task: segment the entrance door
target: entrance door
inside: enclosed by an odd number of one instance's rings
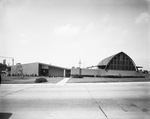
[[[42,73],[41,71],[42,76],[48,76],[48,69],[42,69]]]

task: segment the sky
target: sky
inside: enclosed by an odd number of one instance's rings
[[[150,14],[149,10],[150,0],[0,0],[0,56],[10,57],[14,57],[15,63],[25,63],[40,62],[48,64],[70,68],[79,66],[79,59],[82,62],[81,67],[86,67],[96,65],[102,60],[107,57],[113,55],[122,51],[129,55],[133,60],[137,66],[143,66],[143,69],[150,70],[150,33],[149,29],[150,21]],[[7,59],[7,64],[12,64],[11,59]],[[0,62],[2,62],[4,58],[0,58]]]

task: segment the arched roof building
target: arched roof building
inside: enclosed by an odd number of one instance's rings
[[[86,68],[81,68],[83,69],[77,68],[75,68],[71,69],[71,75],[73,76],[80,75],[84,76],[88,76],[92,77],[91,76],[95,77],[95,76],[99,77],[103,76],[101,77],[143,77],[143,76],[142,72],[138,71],[138,68],[142,68],[143,67],[136,66],[134,62],[128,55],[123,52],[120,52],[116,54],[106,58],[101,61],[98,65]],[[91,69],[89,68],[94,68],[92,67],[97,67],[97,69]]]
[[[109,57],[106,58],[99,63],[98,66],[99,69],[112,70],[116,70],[131,71],[137,71],[137,68],[134,62],[128,55],[123,52],[119,52],[121,53],[118,53]]]

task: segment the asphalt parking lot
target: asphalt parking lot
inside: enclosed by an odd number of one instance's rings
[[[121,83],[87,83],[67,83],[62,85],[52,84],[2,84],[0,87],[0,119],[42,119],[100,119],[150,119],[150,82],[123,82]]]

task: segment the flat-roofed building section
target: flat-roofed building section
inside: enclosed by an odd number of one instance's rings
[[[70,75],[70,69],[62,67],[60,67],[52,65],[41,63],[38,62],[36,63],[20,64],[20,68],[19,70],[22,70],[22,74],[26,76],[42,76],[57,77],[69,77]],[[11,75],[19,75],[18,73],[18,66],[16,65],[12,66],[11,67]]]
[[[80,68],[72,68],[71,71],[71,75],[74,76],[80,75],[88,77],[90,77],[93,76],[91,77],[100,76],[98,73],[99,73],[99,69],[94,69]]]
[[[39,64],[38,63],[34,63],[22,64],[18,63],[18,64],[11,66],[11,75],[15,75],[13,76],[17,75],[21,75],[32,76],[30,75],[38,76],[39,68]]]

